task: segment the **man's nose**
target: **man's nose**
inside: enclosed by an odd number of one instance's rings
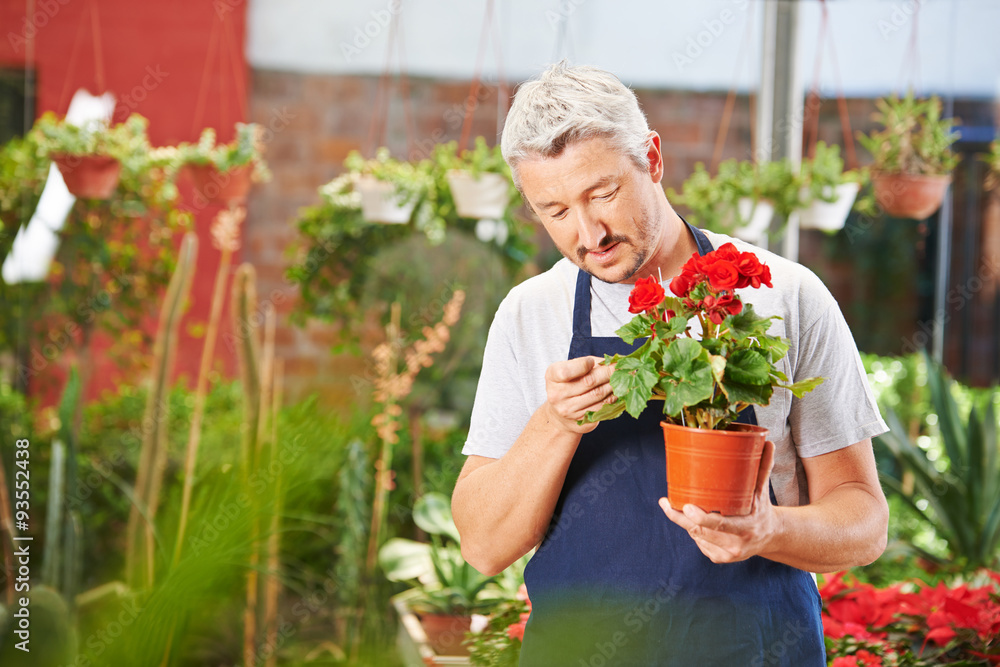
[[[604,224],[598,217],[585,210],[581,210],[578,215],[578,224],[580,244],[588,250],[593,251],[599,249],[603,240],[607,235],[607,230]]]

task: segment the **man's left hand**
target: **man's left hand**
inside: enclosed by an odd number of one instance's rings
[[[660,498],[659,503],[667,518],[688,532],[701,551],[714,563],[725,563],[738,562],[765,552],[770,541],[780,530],[780,519],[770,501],[769,480],[774,461],[774,443],[766,441],[759,467],[751,513],[745,516],[726,516],[716,513],[707,513],[692,504],[685,505],[682,512],[672,508],[666,498]]]

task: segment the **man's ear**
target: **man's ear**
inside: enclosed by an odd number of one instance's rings
[[[660,183],[664,174],[664,167],[661,146],[661,140],[657,132],[651,130],[647,138],[647,159],[649,164],[648,169],[651,178],[654,183]]]

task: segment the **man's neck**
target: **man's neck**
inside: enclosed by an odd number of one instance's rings
[[[663,226],[656,253],[644,267],[633,276],[636,280],[652,275],[659,280],[668,280],[679,274],[682,267],[692,254],[697,252],[697,244],[694,236],[686,224],[676,212],[668,204],[666,212],[666,219]]]

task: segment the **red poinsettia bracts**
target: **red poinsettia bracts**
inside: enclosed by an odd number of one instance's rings
[[[902,654],[916,654],[917,665],[935,664],[936,657],[946,652],[951,663],[958,656],[1000,666],[1000,574],[986,572],[994,584],[976,587],[965,584],[949,587],[942,582],[933,587],[918,581],[878,589],[868,584],[846,581],[842,572],[831,577],[820,590],[824,603],[823,615],[824,633],[831,640],[842,640],[847,643],[834,643],[834,656],[838,646],[853,651],[851,655],[836,656],[830,667],[904,664],[896,659]],[[854,650],[860,643],[866,650]]]

